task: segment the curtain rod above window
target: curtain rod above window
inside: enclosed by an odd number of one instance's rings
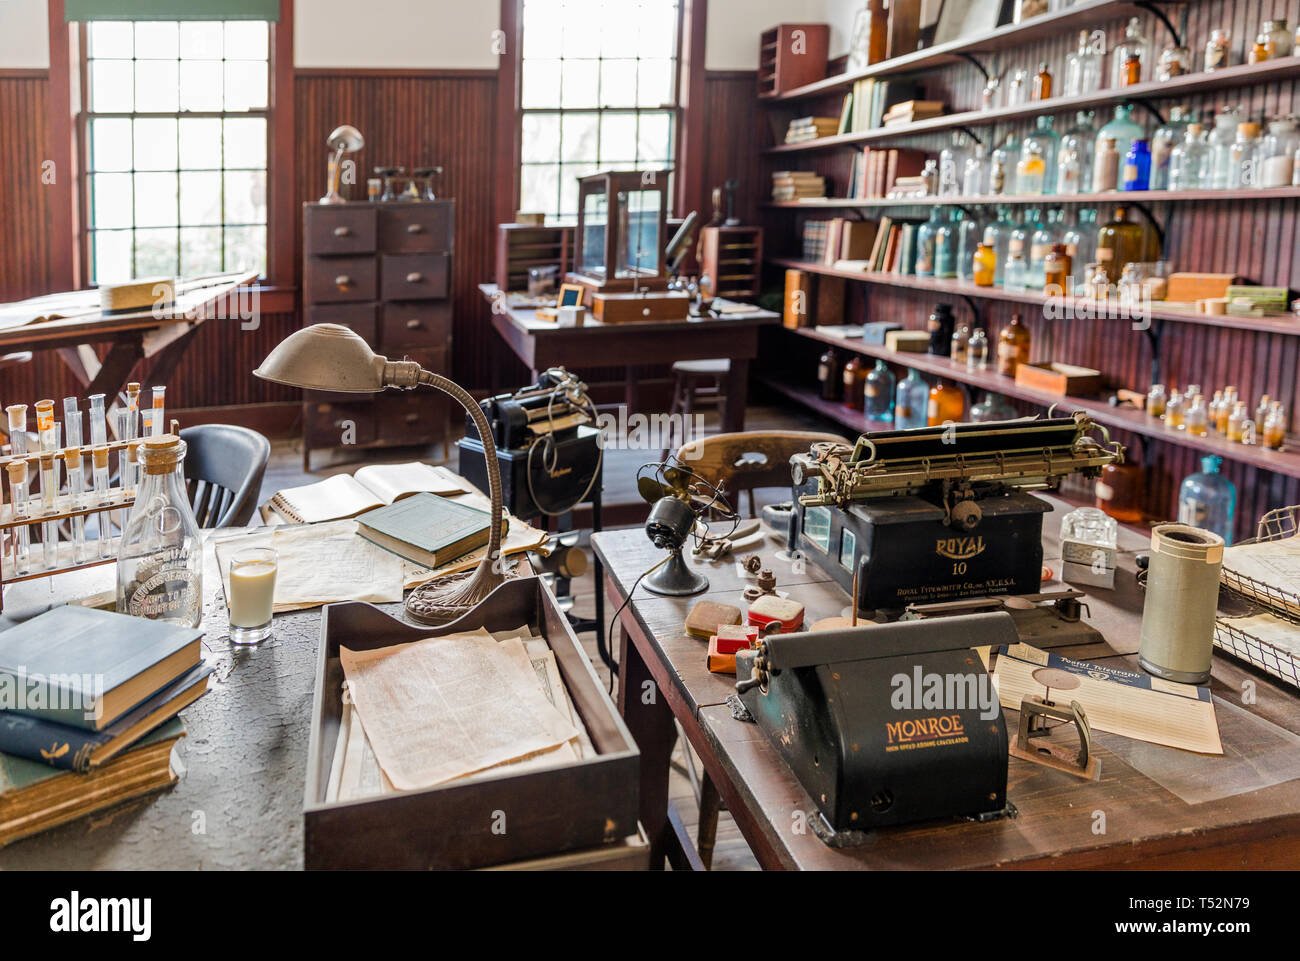
[[[277,22],[280,17],[280,0],[65,0],[65,21],[117,20],[122,21],[149,20],[200,20],[204,21],[225,20],[257,20]]]

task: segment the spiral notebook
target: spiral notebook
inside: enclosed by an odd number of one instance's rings
[[[280,490],[263,507],[264,520],[268,511],[273,511],[289,523],[311,523],[355,517],[367,511],[388,505],[419,493],[427,493],[445,496],[465,493],[467,489],[463,480],[446,468],[418,462],[401,464],[364,466],[352,475],[341,474],[313,484]]]

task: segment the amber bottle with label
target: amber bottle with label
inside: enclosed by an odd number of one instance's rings
[[[826,351],[820,358],[818,370],[818,378],[821,399],[828,401],[838,401],[842,395],[843,385],[843,373],[841,361],[838,352],[831,346]]]
[[[965,393],[961,388],[940,378],[929,392],[927,422],[928,426],[940,426],[948,422],[959,423],[965,419]]]
[[[1001,375],[1014,377],[1018,366],[1029,363],[1031,336],[1029,329],[1022,322],[1020,314],[1013,314],[1010,322],[1000,333],[997,353],[998,371]]]
[[[842,378],[843,384],[843,403],[846,408],[858,411],[862,411],[864,407],[865,385],[867,371],[863,360],[855,355],[844,365]]]
[[[1050,98],[1052,94],[1052,75],[1049,70],[1047,62],[1041,62],[1033,83],[1033,100],[1044,100]]]
[[[1105,465],[1095,485],[1095,506],[1122,523],[1140,524],[1144,520],[1142,507],[1144,487],[1142,466],[1132,463]]]
[[[1145,258],[1146,249],[1142,227],[1128,219],[1126,207],[1118,207],[1115,212],[1113,220],[1099,229],[1095,257],[1105,270],[1110,283],[1118,283],[1125,265],[1129,263],[1142,262]]]

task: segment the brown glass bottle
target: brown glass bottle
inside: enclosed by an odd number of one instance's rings
[[[940,378],[929,392],[927,422],[928,426],[939,426],[948,422],[959,423],[965,420],[965,394],[961,388]]]
[[[1012,316],[1010,323],[1000,332],[997,353],[998,372],[1003,375],[1013,377],[1019,364],[1029,363],[1031,336],[1030,330],[1022,323],[1021,316],[1017,313]]]
[[[1125,265],[1129,263],[1142,262],[1145,258],[1146,248],[1142,226],[1128,220],[1126,207],[1117,207],[1112,221],[1102,226],[1099,231],[1095,256],[1098,263],[1103,266],[1111,283],[1118,283]]]
[[[1049,70],[1047,62],[1041,62],[1037,73],[1034,78],[1032,100],[1044,100],[1050,98],[1052,93],[1052,75]]]
[[[861,412],[864,408],[865,384],[867,371],[865,365],[860,357],[855,355],[844,365],[842,374],[843,388],[843,404],[846,408]]]
[[[1095,506],[1122,523],[1140,524],[1143,520],[1142,506],[1144,485],[1142,466],[1131,463],[1105,465],[1095,485]]]
[[[842,397],[843,383],[843,370],[838,352],[833,347],[829,347],[819,360],[818,376],[820,395],[823,400],[830,401],[837,401]]]

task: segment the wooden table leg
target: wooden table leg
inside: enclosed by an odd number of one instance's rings
[[[720,807],[720,795],[708,772],[703,771],[700,785],[699,818],[697,833],[697,846],[700,859],[706,870],[711,870],[712,857],[716,842],[717,830]]]
[[[743,432],[747,400],[749,363],[747,359],[732,358],[730,362],[730,368],[726,380],[726,389],[724,407],[723,428],[725,432]]]
[[[639,378],[640,368],[628,364],[625,374],[624,404],[628,417],[639,410]]]
[[[652,869],[661,870],[676,835],[669,821],[669,784],[670,762],[676,738],[676,731],[671,710],[659,691],[644,660],[626,626],[620,623],[619,689],[618,704],[620,712],[638,747],[640,758],[639,816],[650,842],[650,864]]]

